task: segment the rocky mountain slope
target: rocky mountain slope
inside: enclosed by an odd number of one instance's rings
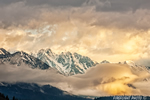
[[[9,52],[2,48],[0,48],[0,64],[10,64],[18,66],[25,65],[26,65],[32,68],[36,68],[45,69],[49,68],[49,65],[48,65],[40,60],[22,51],[21,52],[19,51],[13,54],[10,54]]]
[[[96,63],[89,58],[85,56],[83,56],[77,53],[66,52],[62,52],[62,53],[58,55],[58,54],[53,53],[51,49],[47,49],[45,50],[44,49],[40,50],[37,54],[37,58],[41,60],[50,66],[56,69],[60,72],[66,75],[70,75],[81,74],[85,73],[87,69],[96,65]]]
[[[55,69],[62,74],[67,76],[79,74],[83,74],[91,67],[93,67],[99,64],[112,63],[106,60],[103,60],[103,61],[99,63],[92,61],[89,57],[83,56],[77,53],[65,52],[60,53],[62,54],[56,54],[50,49],[43,50],[45,49],[40,50],[37,54],[34,54],[34,56],[28,54],[22,51],[14,52],[16,53],[10,54],[9,52],[2,48],[0,48],[0,64],[10,64],[18,66],[25,65],[26,65],[32,68],[38,68],[44,70],[51,68]],[[119,62],[119,64],[128,64],[132,69],[139,70],[149,70],[150,68],[150,67],[141,66],[136,64],[132,61],[125,61],[123,62]]]
[[[20,100],[92,100],[90,99],[84,98],[73,95],[61,90],[50,85],[45,85],[41,86],[37,84],[33,83],[7,83],[1,82],[0,85],[0,92],[6,94],[11,98],[14,96]]]

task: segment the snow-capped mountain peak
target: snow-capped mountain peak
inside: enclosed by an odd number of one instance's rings
[[[45,63],[38,59],[22,51],[14,52],[16,53],[11,54],[7,51],[4,49],[0,49],[2,52],[3,50],[3,55],[0,55],[0,64],[7,64],[19,66],[26,65],[32,68],[34,68],[47,69],[51,66],[49,66]]]
[[[111,63],[109,61],[105,60],[104,60],[100,63],[102,64]]]
[[[124,64],[127,64],[132,67],[135,67],[136,65],[134,61],[128,60],[129,61],[124,61]]]
[[[47,49],[45,50],[43,49],[39,51],[37,55],[37,58],[41,60],[52,67],[56,69],[60,72],[64,74],[65,75],[72,75],[85,73],[86,70],[90,67],[94,66],[94,62],[89,58],[85,56],[80,55],[80,54],[68,52],[63,52],[60,54],[55,54],[54,51],[53,53],[51,49]]]

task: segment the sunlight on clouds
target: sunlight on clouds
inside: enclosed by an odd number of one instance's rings
[[[140,93],[136,87],[135,88],[131,87],[128,86],[128,84],[134,83],[134,81],[138,79],[139,75],[141,79],[143,79],[150,76],[148,75],[150,74],[146,74],[147,72],[143,70],[144,71],[138,71],[138,73],[134,73],[133,75],[132,69],[130,70],[129,71],[127,66],[125,67],[124,65],[120,65],[122,66],[122,71],[121,73],[117,72],[118,71],[119,71],[120,68],[119,67],[115,70],[118,70],[116,72],[117,74],[116,75],[111,72],[109,74],[111,73],[112,77],[111,75],[112,78],[109,77],[109,75],[106,75],[104,79],[105,81],[99,85],[95,87],[97,88],[96,89],[100,91],[104,91],[111,95],[125,95],[140,94]],[[117,67],[119,65],[113,65]],[[105,67],[107,66],[106,64]]]
[[[133,60],[138,59],[140,55],[144,52],[143,57],[147,56],[144,54],[146,54],[144,46],[148,45],[149,41],[144,39],[147,34],[146,32],[143,32],[143,35],[139,34],[136,34],[136,36],[131,36],[135,33],[131,31],[126,35],[124,35],[125,33],[121,31],[123,30],[113,29],[107,29],[99,27],[91,27],[83,23],[78,22],[81,27],[77,27],[68,22],[64,23],[61,23],[57,25],[48,25],[42,26],[37,29],[17,29],[19,28],[8,30],[1,30],[1,37],[3,42],[1,42],[2,47],[9,49],[23,50],[30,53],[31,52],[36,52],[41,49],[44,48],[50,48],[55,52],[66,52],[64,51],[76,52],[83,55],[91,57],[93,60],[100,61],[106,59],[110,60],[111,61],[117,61],[120,57],[120,60]]]
[[[114,82],[103,85],[98,86],[97,88],[98,90],[102,90],[105,91],[111,95],[130,95],[131,93],[131,92],[130,88],[123,83],[119,81],[118,82]]]
[[[89,68],[85,74],[79,74],[67,77],[61,74],[58,74],[57,70],[51,69],[46,70],[34,69],[34,70],[27,66],[23,64],[19,67],[14,65],[4,64],[0,67],[0,81],[11,82],[19,82],[21,81],[31,83],[37,83],[42,85],[49,84],[53,86],[61,89],[75,95],[84,95],[97,96],[116,95],[149,95],[150,92],[149,87],[149,82],[147,81],[143,81],[144,79],[149,78],[150,78],[150,74],[145,70],[136,70],[131,68],[126,64],[115,64],[111,63],[113,64],[98,64],[97,66]]]
[[[12,26],[14,27],[10,27],[7,29],[1,29],[1,47],[11,51],[12,50],[22,50],[29,53],[34,52],[38,52],[38,50],[47,48],[51,48],[55,53],[59,52],[59,53],[67,51],[74,52],[76,52],[85,56],[89,56],[92,59],[99,62],[100,61],[106,59],[111,61],[114,62],[125,60],[135,60],[141,58],[148,57],[149,53],[149,48],[148,48],[150,37],[149,39],[150,35],[148,30],[141,30],[130,28],[120,28],[115,26],[117,25],[105,27],[102,25],[98,25],[92,21],[91,20],[87,21],[89,18],[84,16],[86,15],[86,13],[90,14],[90,13],[95,15],[95,12],[93,10],[90,12],[86,12],[82,17],[86,17],[82,20],[80,19],[77,12],[73,13],[73,15],[70,15],[68,19],[64,20],[62,19],[66,17],[64,14],[62,14],[63,18],[58,17],[60,16],[55,16],[56,12],[43,12],[41,16],[43,17],[42,19],[38,20],[35,19],[30,21],[29,22],[26,26],[21,25],[18,27]],[[108,13],[102,13],[101,12],[102,16],[106,16]],[[51,22],[51,20],[57,18],[56,22]],[[64,10],[64,13],[68,13],[67,10]],[[83,12],[84,10],[83,8],[81,11]],[[80,9],[76,9],[77,11],[79,10],[80,11]],[[132,13],[128,13],[126,14],[130,14]],[[102,22],[102,19],[98,19],[101,20]],[[99,13],[98,16],[100,16]],[[103,21],[102,24],[104,24]],[[51,15],[52,17],[49,16]]]
[[[129,53],[134,51],[135,49],[135,44],[136,46],[135,41],[131,41],[129,40],[128,42],[123,45],[123,48],[125,52]]]

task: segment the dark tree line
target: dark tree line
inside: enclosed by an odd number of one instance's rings
[[[0,100],[18,100],[14,95],[12,99],[9,99],[8,95],[5,96],[4,94],[0,93]]]

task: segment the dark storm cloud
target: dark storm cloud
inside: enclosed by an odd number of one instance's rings
[[[79,7],[83,5],[83,4],[86,5],[92,5],[97,7],[95,8],[99,11],[125,11],[132,10],[134,11],[141,8],[144,9],[150,9],[150,5],[149,7],[150,1],[148,0],[1,0],[0,2],[0,6],[7,5],[14,3],[21,2],[25,2],[26,5],[29,6],[46,5],[53,6],[53,7],[64,6]]]
[[[4,6],[9,4],[19,2],[24,0],[0,0],[0,6]]]
[[[87,0],[1,0],[0,3],[0,5],[7,5],[12,3],[21,2],[25,2],[27,6],[28,5],[33,6],[40,5],[44,5],[59,6],[80,6]]]
[[[135,11],[138,9],[150,9],[150,5],[149,7],[150,1],[148,0],[99,0],[100,4],[104,4],[102,5],[100,5],[94,4],[98,6],[96,6],[97,11],[107,11],[111,12],[114,11],[118,12],[127,11],[132,11],[130,10]]]
[[[150,7],[149,8],[150,1],[148,0],[100,0],[1,0],[0,3],[0,27],[4,28],[9,26],[13,24],[14,25],[20,25],[29,23],[29,21],[34,20],[39,20],[45,16],[49,16],[49,19],[46,20],[46,22],[52,17],[56,18],[56,13],[58,13],[57,15],[58,20],[62,20],[65,21],[63,18],[70,20],[70,16],[71,14],[74,19],[76,19],[90,23],[94,20],[97,20],[91,25],[95,24],[98,25],[103,23],[104,25],[103,26],[110,25],[108,24],[113,24],[114,26],[114,23],[121,27],[124,27],[124,25],[129,27],[131,26],[132,27],[137,26],[138,23],[134,23],[138,20],[144,20],[140,17],[137,17],[142,15],[141,14],[141,13],[136,14],[132,14],[132,12],[129,16],[128,14],[119,15],[113,12],[117,12],[121,13],[125,11],[135,11],[143,9],[148,9],[149,11]],[[138,25],[138,28],[144,27],[149,28],[147,24],[145,26],[145,21],[143,26],[143,24]],[[106,16],[101,12],[107,12]],[[60,14],[62,13],[67,16],[62,15],[58,16],[58,14]],[[144,15],[148,15],[150,14],[142,13],[143,17]],[[57,20],[57,19],[52,19],[56,22]],[[85,12],[90,12],[86,15]],[[131,18],[136,17],[135,20]],[[130,21],[133,24],[129,24]],[[121,25],[118,23],[121,22]],[[45,14],[44,16],[41,14]],[[51,13],[50,17],[49,13]],[[87,16],[89,17],[87,20]],[[140,11],[143,12],[145,11]]]
[[[26,0],[27,4],[32,5],[39,5],[44,4],[54,6],[80,6],[87,0]]]
[[[42,13],[48,11],[48,12],[55,11],[57,9],[61,9],[67,7],[65,8],[72,7],[78,7],[82,5],[86,0],[0,0],[0,27],[5,28],[12,25],[12,26],[16,26],[29,23],[29,21],[33,20],[38,20]]]

